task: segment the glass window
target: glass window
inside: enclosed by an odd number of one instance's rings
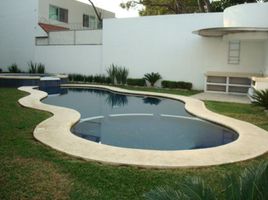
[[[68,10],[66,9],[59,8],[59,21],[63,22],[68,23]]]
[[[83,18],[83,27],[89,27],[89,15],[85,15],[84,13]]]
[[[66,9],[61,8],[54,6],[50,5],[49,8],[49,19],[58,20],[58,21],[68,23],[68,10]]]
[[[50,4],[49,11],[49,19],[59,20],[58,19],[58,8],[54,6],[51,6]]]
[[[90,25],[90,29],[97,29],[97,24],[96,17],[94,16],[90,16],[89,25]]]
[[[231,64],[239,64],[240,62],[240,41],[229,41],[229,45],[228,58],[228,63]]]

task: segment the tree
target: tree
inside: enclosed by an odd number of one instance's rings
[[[103,19],[100,11],[100,13],[99,13],[94,3],[90,0],[88,0],[89,2],[92,6],[96,16],[97,16],[98,22],[98,27],[101,28],[103,27]]]
[[[191,13],[198,12],[211,12],[211,5],[210,0],[131,0],[133,1],[128,1],[125,3],[120,3],[121,7],[125,9],[129,9],[135,7],[139,5],[143,5],[144,9],[140,11],[140,15],[144,16],[145,15],[152,15],[173,14]]]
[[[151,15],[176,14],[188,13],[201,12],[221,12],[226,8],[231,6],[234,5],[245,3],[260,2],[264,2],[268,0],[221,0],[217,1],[203,0],[130,0],[125,3],[121,3],[120,6],[125,9],[130,9],[140,5],[144,6],[144,10],[143,8],[140,12],[140,16]]]
[[[222,0],[218,1],[214,1],[211,3],[212,11],[215,12],[222,12],[224,9],[229,7],[235,5],[246,3],[252,3],[261,2],[265,2],[266,0],[262,1],[264,0]]]

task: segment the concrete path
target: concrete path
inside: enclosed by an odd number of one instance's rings
[[[247,97],[249,96],[243,95],[225,94],[214,93],[204,92],[205,93],[201,93],[193,95],[191,97],[196,99],[203,100],[219,101],[222,102],[229,102],[240,103],[249,104],[251,103],[249,98]]]

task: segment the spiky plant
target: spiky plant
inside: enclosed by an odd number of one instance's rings
[[[28,72],[33,74],[37,73],[37,64],[32,62],[32,61],[28,63],[29,68]]]
[[[42,74],[46,73],[45,72],[45,65],[41,63],[40,62],[37,66],[37,73]]]
[[[116,76],[118,72],[118,69],[116,65],[112,64],[113,65],[109,65],[111,66],[106,70],[110,79],[111,79],[112,84],[116,84]]]
[[[232,174],[225,176],[223,181],[223,185],[225,189],[223,191],[224,199],[233,200],[264,200],[268,199],[268,161],[260,162],[258,166],[251,166],[246,168],[239,174]],[[159,187],[145,194],[145,198],[148,200],[176,200],[185,199],[214,200],[219,199],[218,194],[216,194],[210,185],[205,183],[201,178],[197,177],[192,177],[182,181],[177,184],[177,189],[173,189],[169,187]]]
[[[254,101],[253,103],[260,106],[265,107],[267,110],[268,108],[268,89],[264,90],[256,90],[254,95],[251,97],[255,100]]]
[[[129,73],[128,69],[127,69],[124,67],[117,67],[116,79],[118,84],[124,84],[124,86],[127,82],[127,78]]]
[[[174,190],[168,187],[159,187],[155,190],[150,191],[149,193],[145,194],[145,198],[149,200],[173,200],[190,199],[211,200],[215,200],[216,198],[215,193],[209,185],[205,184],[204,180],[198,177],[189,177],[178,183],[178,190]]]
[[[9,72],[12,73],[19,73],[22,71],[18,68],[17,64],[13,63],[15,64],[12,64],[12,65],[8,67]]]
[[[155,83],[162,78],[160,74],[158,73],[151,72],[153,73],[148,73],[144,75],[145,80],[147,80],[150,84],[153,88],[155,84]]]
[[[34,74],[38,73],[40,74],[44,74],[45,72],[45,66],[41,63],[35,63],[31,61],[31,62],[28,63],[29,68],[28,72]]]
[[[263,200],[268,199],[268,190],[267,192],[268,184],[268,162],[263,161],[256,167],[247,167],[239,176],[235,176],[234,174],[226,176],[225,182],[226,188],[224,192],[226,199],[235,200]]]

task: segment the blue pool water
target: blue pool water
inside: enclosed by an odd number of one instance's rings
[[[238,134],[229,129],[195,117],[187,112],[184,107],[184,103],[169,99],[141,96],[134,96],[119,94],[108,91],[97,89],[73,89],[69,88],[62,90],[62,94],[49,96],[43,100],[44,103],[71,108],[76,110],[81,113],[81,120],[72,128],[72,132],[78,136],[92,141],[104,144],[121,147],[141,149],[168,150],[181,150],[205,148],[213,147],[230,143],[238,138]]]

